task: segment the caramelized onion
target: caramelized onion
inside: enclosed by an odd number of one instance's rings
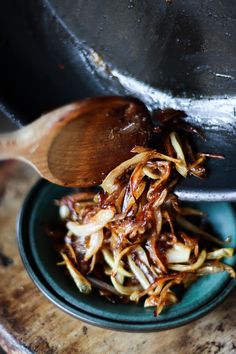
[[[121,301],[144,301],[144,307],[156,306],[155,315],[159,314],[165,306],[177,303],[177,297],[174,291],[174,285],[181,284],[185,287],[189,286],[200,276],[226,271],[231,277],[235,277],[234,269],[218,260],[224,257],[232,257],[234,249],[230,248],[224,248],[214,249],[214,244],[221,244],[225,243],[198,226],[188,220],[188,216],[195,215],[201,217],[204,213],[188,207],[182,207],[174,193],[174,188],[179,179],[191,174],[197,177],[203,177],[205,170],[203,163],[207,157],[219,158],[217,154],[195,154],[186,136],[182,134],[180,130],[197,131],[189,125],[178,121],[179,113],[169,109],[165,118],[162,111],[161,128],[164,135],[159,142],[159,151],[145,147],[137,146],[131,150],[135,155],[112,170],[103,181],[101,190],[97,193],[85,191],[63,198],[58,203],[60,216],[67,229],[60,251],[63,261],[57,264],[65,266],[80,292],[88,294],[92,291],[92,286],[99,289],[100,294],[116,297]],[[176,124],[178,134],[174,129]]]
[[[114,269],[115,263],[113,258],[111,254],[107,249],[103,249],[102,252],[105,260],[109,266],[113,269]],[[127,271],[120,265],[119,264],[116,271],[123,275],[127,277],[132,277],[132,273]]]
[[[190,248],[179,242],[175,242],[172,247],[167,250],[166,254],[167,262],[170,263],[186,263],[189,261],[191,250]]]
[[[69,221],[68,221],[66,225],[69,231],[70,231],[75,235],[79,237],[83,237],[88,236],[95,233],[103,228],[107,223],[111,221],[114,215],[114,210],[110,209],[103,209],[105,210],[100,210],[92,219],[91,217],[91,222],[87,224],[78,224],[77,222]]]
[[[139,163],[147,160],[151,154],[151,153],[152,152],[148,151],[146,152],[142,152],[128,160],[124,162],[110,172],[104,180],[101,186],[102,186],[103,190],[108,193],[110,194],[116,190],[118,189],[117,181],[118,177],[124,173],[127,169],[133,166],[135,166]]]
[[[81,293],[89,294],[91,291],[91,285],[87,279],[77,270],[71,261],[66,254],[62,252],[61,254],[65,262],[65,264],[71,276]]]
[[[137,279],[141,285],[144,289],[148,288],[150,284],[142,271],[135,263],[133,260],[131,255],[129,255],[128,258],[128,260],[130,268]]]
[[[172,270],[179,271],[179,272],[194,271],[199,268],[201,267],[201,266],[204,262],[206,258],[206,254],[207,255],[205,250],[202,250],[196,262],[192,264],[187,265],[179,264],[168,264],[168,268]]]
[[[170,135],[171,143],[176,153],[176,155],[178,159],[180,162],[176,163],[176,168],[179,173],[184,177],[186,177],[188,172],[185,158],[181,145],[180,145],[178,136],[176,132],[172,132]]]
[[[129,296],[130,295],[135,291],[139,290],[142,288],[139,286],[124,286],[119,283],[114,276],[111,276],[111,281],[114,287],[120,294]]]
[[[210,252],[208,252],[207,255],[206,259],[220,259],[226,257],[232,257],[234,253],[234,249],[232,248],[223,248]]]
[[[89,245],[86,250],[85,257],[84,255],[84,260],[87,261],[97,253],[97,252],[100,248],[103,242],[104,237],[102,228],[101,230],[97,231],[97,232],[90,235]]]

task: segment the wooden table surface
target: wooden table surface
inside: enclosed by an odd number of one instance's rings
[[[16,243],[16,217],[23,200],[30,187],[37,179],[36,174],[27,166],[22,163],[8,162],[0,164],[0,344],[7,353],[35,353],[50,354],[57,353],[74,354],[78,353],[89,354],[103,353],[110,354],[133,353],[142,354],[157,353],[168,354],[175,353],[179,354],[224,353],[228,354],[236,352],[236,291],[218,308],[203,318],[183,327],[158,333],[138,334],[115,332],[94,327],[73,318],[59,310],[42,295],[29,278],[21,262]]]

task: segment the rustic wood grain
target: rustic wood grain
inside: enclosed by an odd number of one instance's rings
[[[158,353],[167,354],[200,354],[204,353],[212,354],[223,353],[227,354],[236,353],[236,292],[232,293],[230,297],[212,313],[203,318],[183,327],[159,333],[141,334],[135,334],[116,332],[100,329],[86,324],[65,314],[48,301],[37,289],[31,281],[23,267],[17,250],[15,225],[16,217],[22,202],[31,185],[36,181],[37,177],[30,167],[19,163],[6,163],[0,166],[0,344],[8,353],[73,354],[97,354],[101,353],[116,354],[154,354]]]

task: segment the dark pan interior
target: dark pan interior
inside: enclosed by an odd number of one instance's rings
[[[209,161],[210,178],[204,181],[192,180],[184,181],[179,189],[182,199],[232,200],[236,199],[236,160],[234,156],[236,145],[235,133],[236,129],[236,2],[232,0],[211,0],[146,1],[124,0],[115,1],[103,0],[48,0],[8,0],[1,3],[0,20],[0,94],[1,108],[5,113],[19,124],[26,124],[48,110],[77,99],[90,96],[113,94],[132,94],[142,99],[150,109],[170,107],[186,110],[189,120],[205,129],[207,141],[196,140],[200,150],[225,153],[225,161]]]

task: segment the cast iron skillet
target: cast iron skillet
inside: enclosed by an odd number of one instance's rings
[[[236,148],[235,134],[236,130],[236,2],[232,0],[155,0],[138,1],[132,0],[33,0],[6,0],[1,3],[0,20],[0,74],[1,82],[0,93],[1,109],[19,125],[28,123],[46,111],[79,98],[98,95],[117,94],[131,94],[142,99],[150,109],[169,107],[186,110],[190,121],[205,128],[207,141],[196,141],[201,151],[224,153],[226,160],[214,160],[209,162],[210,176],[206,181],[191,179],[183,182],[179,189],[182,199],[229,200],[236,200],[236,160],[234,156]]]

